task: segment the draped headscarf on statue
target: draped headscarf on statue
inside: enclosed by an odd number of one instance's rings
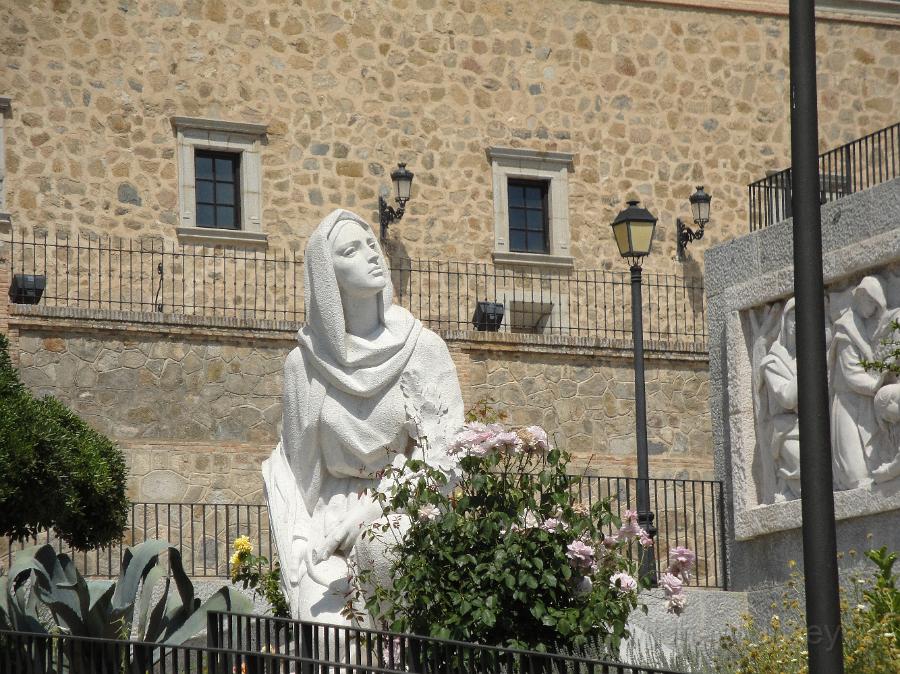
[[[884,289],[879,280],[871,275],[863,278],[853,292],[853,304],[835,323],[835,338],[842,333],[858,351],[861,358],[868,360],[874,359],[873,343],[877,344],[879,333],[883,331],[883,318],[885,314],[887,304]],[[876,314],[867,320],[856,311],[858,298],[866,294],[877,306]],[[829,371],[833,371],[837,356],[837,352],[841,345],[839,340],[833,339],[829,354]]]
[[[320,494],[325,468],[319,438],[322,405],[331,390],[338,389],[350,395],[366,398],[381,394],[398,379],[410,359],[422,330],[422,324],[403,308],[393,304],[393,289],[385,259],[379,246],[378,251],[386,283],[378,298],[380,318],[383,331],[370,341],[346,333],[341,296],[332,260],[332,241],[346,223],[355,222],[372,234],[371,228],[363,219],[349,211],[337,209],[324,219],[310,237],[305,252],[305,293],[307,324],[297,333],[304,367],[286,371],[282,445],[309,513],[313,512]],[[305,371],[305,381],[298,380]],[[348,415],[348,423],[355,421]]]

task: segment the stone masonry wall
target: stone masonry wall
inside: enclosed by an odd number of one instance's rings
[[[37,395],[54,395],[126,450],[131,473],[130,494],[139,501],[260,502],[263,494],[259,466],[277,442],[280,431],[283,359],[295,344],[291,330],[181,325],[115,320],[84,310],[15,307],[9,324],[22,381]],[[543,423],[559,444],[573,452],[578,466],[609,475],[634,473],[633,375],[627,349],[588,344],[591,340],[540,339],[530,335],[494,335],[492,341],[461,338],[459,333],[445,335],[457,366],[466,405],[488,398],[509,412],[511,424]],[[711,477],[706,361],[696,356],[672,353],[647,360],[648,421],[654,474],[660,477]]]
[[[491,400],[508,413],[510,423],[517,425],[537,423],[545,427],[559,446],[571,452],[579,469],[609,475],[631,475],[635,473],[634,371],[629,348],[587,348],[565,345],[553,348],[506,344],[499,351],[494,344],[451,342],[451,351],[459,369],[465,400],[469,404],[482,399]],[[712,445],[708,411],[708,366],[704,357],[672,352],[651,355],[645,360],[648,434],[651,469],[655,476],[712,479]]]
[[[501,0],[307,0],[303,2],[202,0],[143,2],[134,0],[7,0],[0,9],[1,94],[12,97],[13,117],[6,121],[8,208],[18,229],[51,228],[174,237],[178,200],[173,116],[184,115],[268,124],[268,142],[263,147],[262,227],[273,246],[299,249],[319,218],[337,206],[347,206],[374,220],[378,190],[388,188],[390,170],[402,160],[417,174],[408,215],[390,229],[397,255],[487,261],[493,246],[491,179],[486,147],[505,146],[576,153],[570,181],[571,252],[581,268],[618,264],[606,224],[630,195],[637,195],[660,219],[658,271],[674,270],[674,219],[688,212],[687,196],[702,182],[713,196],[713,217],[707,236],[689,249],[695,262],[706,247],[745,231],[747,184],[789,164],[788,26],[786,17],[732,10],[726,1],[719,10],[648,2],[565,0],[517,3]],[[836,146],[899,120],[900,29],[856,20],[818,22],[820,136],[823,148]]]

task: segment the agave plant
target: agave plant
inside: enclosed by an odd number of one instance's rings
[[[138,640],[173,645],[181,644],[204,629],[208,611],[250,612],[251,602],[247,597],[230,587],[222,587],[205,602],[194,596],[193,586],[184,570],[180,552],[165,541],[149,540],[125,551],[117,581],[85,581],[67,554],[57,554],[51,545],[31,547],[17,553],[8,575],[0,578],[0,629],[45,633],[49,631],[39,618],[40,603],[46,606],[58,629],[75,636],[113,639],[134,635]],[[160,580],[164,580],[161,594],[154,596],[153,590]],[[168,568],[159,560],[162,552],[167,552]]]

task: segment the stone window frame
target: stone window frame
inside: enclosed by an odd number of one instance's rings
[[[11,224],[11,216],[8,209],[6,184],[7,180],[6,163],[6,135],[5,120],[11,119],[12,113],[12,99],[4,96],[0,96],[0,226],[7,226]]]
[[[494,248],[492,256],[495,263],[571,269],[574,265],[574,258],[569,254],[570,232],[568,194],[568,174],[574,171],[574,154],[516,148],[489,147],[486,152],[492,168],[494,226]],[[509,249],[508,184],[510,180],[548,181],[549,185],[548,194],[548,240],[549,254],[513,252]]]
[[[170,119],[176,132],[178,173],[179,225],[175,230],[181,243],[193,243],[217,245],[229,245],[237,243],[267,245],[268,235],[262,231],[262,189],[261,146],[267,141],[267,125],[244,122],[235,122],[213,119],[177,116]],[[241,228],[236,230],[197,227],[195,218],[196,198],[194,163],[194,148],[221,152],[240,153],[240,206]]]

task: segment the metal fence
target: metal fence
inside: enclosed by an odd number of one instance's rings
[[[161,239],[125,239],[114,237],[61,236],[56,234],[11,238],[11,273],[45,275],[46,285],[41,303],[45,305],[196,316],[288,321],[299,324],[305,320],[302,252],[281,250],[244,250],[198,245],[184,245]],[[391,262],[396,302],[409,309],[432,329],[473,330],[473,317],[478,301],[502,302],[506,311],[500,331],[623,339],[631,339],[630,273],[598,270],[545,271],[498,267],[488,263],[398,259]],[[645,273],[642,279],[645,339],[686,345],[693,350],[703,350],[706,339],[704,292],[700,279],[674,275]]]
[[[185,570],[190,576],[225,578],[230,577],[229,560],[234,540],[240,536],[247,536],[251,540],[255,554],[267,557],[271,566],[274,554],[267,505],[239,504],[132,503],[126,531],[121,542],[107,547],[77,552],[49,531],[27,541],[0,540],[0,559],[5,558],[5,567],[9,569],[15,553],[25,547],[38,544],[52,544],[57,551],[67,553],[84,576],[113,578],[119,574],[124,549],[150,539],[164,540],[180,550]]]
[[[225,649],[235,648],[243,651],[298,655],[307,660],[349,663],[351,667],[364,671],[395,670],[425,674],[602,674],[675,674],[669,670],[654,669],[601,660],[594,657],[557,654],[488,646],[416,635],[261,616],[213,612],[208,615],[207,637],[209,645]]]
[[[831,202],[850,194],[864,190],[886,181],[900,177],[900,122],[826,152],[818,157],[820,204]],[[749,224],[751,232],[791,217],[792,173],[790,167],[749,185]]]
[[[588,658],[486,646],[418,636],[238,614],[211,613],[207,622],[207,645],[166,645],[155,643],[71,636],[63,634],[37,634],[0,630],[0,674],[238,674],[399,674],[403,672],[424,674],[679,674],[668,670],[646,668]]]
[[[350,666],[305,658],[285,653],[260,654],[259,650],[249,651],[234,647],[225,649],[208,646],[173,645],[112,639],[80,637],[62,634],[37,634],[0,630],[0,674],[302,674],[401,674],[400,670],[359,665]]]
[[[687,585],[710,588],[727,588],[724,559],[724,495],[721,481],[659,478],[648,480],[650,507],[657,530],[654,549],[658,575],[667,568],[669,551],[677,546],[688,547],[697,554],[696,569]],[[584,503],[591,505],[598,500],[609,498],[612,512],[621,519],[626,509],[637,510],[637,477],[575,476],[573,480],[573,493]],[[610,525],[605,533],[612,533],[613,529]]]
[[[132,503],[126,535],[121,542],[113,546],[87,551],[74,551],[48,531],[29,541],[17,542],[7,539],[0,544],[0,555],[5,556],[5,566],[9,568],[16,550],[39,543],[50,543],[60,552],[67,552],[84,576],[113,577],[118,575],[124,548],[151,539],[166,540],[182,552],[186,572],[191,576],[228,578],[233,542],[239,536],[249,536],[255,554],[265,556],[272,564],[275,554],[269,522],[267,506],[255,504]],[[722,483],[718,481],[667,479],[651,479],[649,483],[650,503],[658,531],[655,549],[659,573],[665,569],[669,551],[676,546],[687,546],[697,554],[696,570],[689,584],[698,587],[726,587],[723,548],[724,505]],[[589,505],[600,499],[610,499],[612,512],[621,518],[627,509],[636,509],[637,478],[627,477],[572,476],[574,498]]]

